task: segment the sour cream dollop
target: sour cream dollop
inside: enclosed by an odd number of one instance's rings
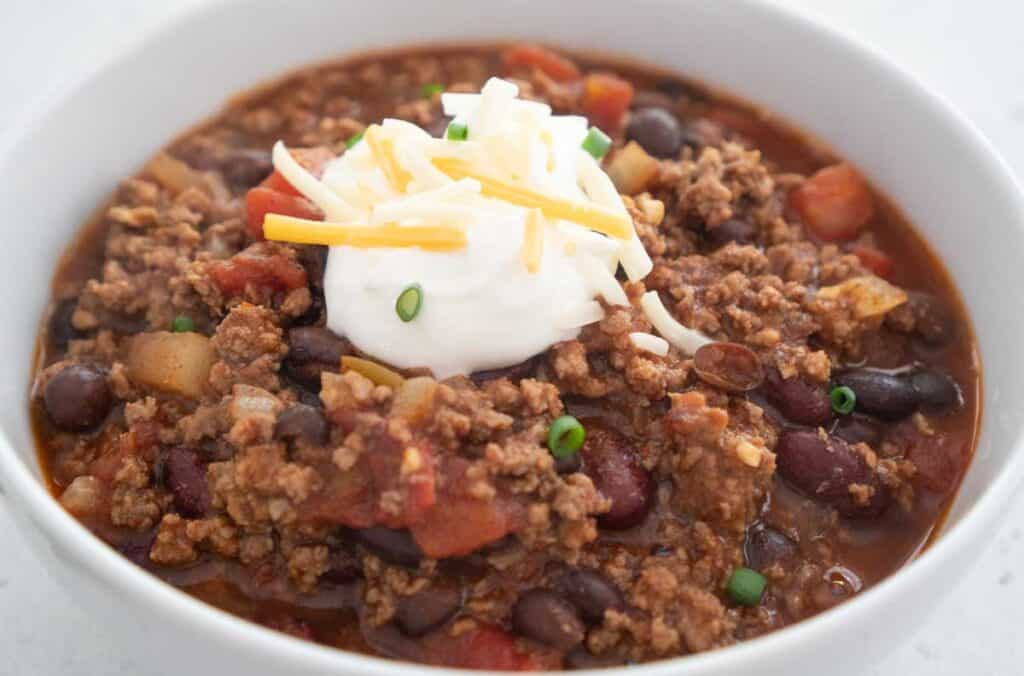
[[[328,222],[410,226],[444,224],[464,231],[466,247],[447,251],[406,248],[330,247],[324,283],[328,327],[371,356],[400,368],[427,367],[439,378],[514,365],[579,334],[582,326],[602,319],[601,296],[609,305],[629,302],[613,274],[620,260],[633,278],[645,276],[651,265],[635,234],[623,240],[603,235],[578,222],[542,217],[538,211],[484,193],[480,179],[454,177],[438,168],[436,158],[455,160],[474,173],[574,204],[595,204],[604,212],[629,217],[616,190],[595,159],[580,149],[589,128],[585,117],[552,115],[548,105],[519,99],[516,85],[494,77],[478,94],[443,94],[444,112],[469,127],[466,140],[437,139],[410,123],[390,119],[367,130],[369,135],[327,166],[317,186],[312,184],[275,151],[275,165],[296,187],[325,210]],[[422,289],[422,303],[415,317],[405,322],[395,310],[396,298],[414,283]],[[528,239],[539,234],[543,246],[530,248]]]

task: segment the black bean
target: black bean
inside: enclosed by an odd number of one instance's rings
[[[709,245],[716,249],[732,242],[739,244],[748,244],[754,241],[757,235],[757,228],[751,223],[746,220],[738,218],[731,218],[724,221],[714,228],[706,228],[704,236]]]
[[[761,571],[777,563],[781,563],[794,558],[797,553],[797,544],[780,531],[762,524],[756,524],[747,531],[744,547],[745,562],[750,568]]]
[[[819,426],[827,425],[832,415],[831,403],[826,386],[811,383],[799,376],[783,379],[776,369],[772,368],[767,370],[763,391],[770,401],[787,420],[795,424]]]
[[[563,659],[563,667],[568,670],[583,670],[609,668],[623,665],[624,661],[620,658],[612,655],[602,656],[596,656],[589,652],[585,646],[580,645],[568,652]]]
[[[853,517],[873,517],[879,515],[888,504],[888,492],[860,454],[842,439],[828,435],[823,439],[817,430],[794,430],[784,431],[779,437],[775,451],[778,474],[794,488],[808,497],[834,507],[841,515]]]
[[[635,92],[633,99],[630,105],[631,109],[638,110],[649,108],[656,108],[671,109],[674,105],[674,100],[672,96],[664,92],[646,89],[642,89]]]
[[[911,385],[917,395],[920,404],[934,410],[944,410],[954,408],[962,404],[962,396],[959,386],[950,376],[931,368],[924,368],[912,372],[909,376]]]
[[[570,474],[578,472],[582,469],[582,459],[579,452],[563,456],[554,458],[556,472],[559,474]]]
[[[413,595],[399,597],[396,601],[395,622],[405,635],[415,637],[422,636],[445,623],[457,613],[462,604],[462,592],[456,588],[437,587],[428,589]]]
[[[274,170],[269,151],[259,149],[236,148],[226,153],[221,166],[221,171],[228,183],[236,187],[247,188],[255,186],[268,176]]]
[[[395,530],[376,527],[355,531],[355,539],[373,554],[390,563],[403,566],[414,567],[418,565],[423,556],[422,552],[409,532],[405,530]]]
[[[75,328],[72,323],[72,317],[77,307],[77,299],[72,298],[61,301],[53,308],[48,324],[47,333],[49,342],[59,350],[65,349],[71,340],[81,338],[84,334]]]
[[[321,581],[333,584],[347,584],[353,582],[363,574],[359,561],[354,552],[344,547],[332,549],[329,555],[327,569],[320,577]]]
[[[285,441],[295,442],[300,440],[310,445],[323,445],[328,439],[328,425],[323,413],[320,409],[304,404],[294,404],[279,415],[275,429],[275,435],[277,439]]]
[[[605,611],[611,609],[621,609],[624,605],[623,597],[619,589],[602,574],[591,570],[570,570],[560,577],[557,584],[558,589],[579,611],[582,616],[587,622],[596,623],[603,621]]]
[[[298,364],[304,364],[314,362],[334,365],[338,365],[342,356],[350,353],[350,346],[346,340],[338,336],[328,329],[322,327],[304,326],[291,329],[288,333],[287,341],[289,348],[287,359]]]
[[[206,469],[202,462],[199,451],[191,447],[178,446],[168,449],[164,455],[164,464],[165,484],[172,493],[176,510],[181,515],[187,518],[197,518],[203,516],[210,508],[210,496],[206,476]]]
[[[885,419],[894,420],[909,416],[919,405],[919,398],[906,374],[896,374],[869,368],[858,368],[841,373],[834,377],[836,384],[850,387],[856,395],[856,409],[863,412]]]
[[[832,431],[834,435],[852,444],[864,443],[876,448],[882,437],[882,429],[878,422],[866,416],[855,414],[839,417]]]
[[[678,155],[682,142],[682,135],[679,122],[673,114],[662,108],[647,108],[633,113],[630,117],[626,132],[627,139],[635,141],[645,149],[650,155],[661,158],[673,158]]]
[[[82,432],[93,428],[103,422],[113,405],[113,396],[108,385],[106,375],[96,367],[83,364],[70,364],[51,377],[44,386],[43,397],[44,407],[52,422],[62,430],[72,432]]]
[[[519,634],[563,651],[567,651],[581,643],[584,636],[585,628],[574,606],[556,593],[542,589],[532,589],[521,595],[512,609],[512,626]]]
[[[591,479],[597,489],[612,502],[609,511],[599,516],[598,522],[603,528],[618,530],[629,528],[643,521],[650,509],[653,501],[654,485],[649,473],[643,466],[637,449],[624,437],[620,434],[593,424],[586,423],[587,434],[582,451],[585,472]]]

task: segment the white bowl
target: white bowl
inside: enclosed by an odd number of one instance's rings
[[[392,676],[439,671],[318,647],[250,624],[198,602],[149,576],[98,541],[60,508],[42,486],[25,404],[37,322],[44,307],[54,262],[81,223],[118,182],[173,136],[215,110],[227,96],[291,67],[364,49],[429,41],[522,38],[629,55],[725,87],[780,114],[829,142],[901,205],[950,267],[972,315],[984,360],[984,425],[978,449],[941,538],[919,560],[864,594],[812,620],[724,650],[628,669],[633,676],[758,674],[772,676],[826,671],[834,676],[859,671],[902,641],[965,573],[1023,475],[1022,424],[1015,395],[1024,379],[1024,361],[1017,350],[1024,317],[1002,301],[1024,287],[1024,201],[1017,185],[990,145],[958,114],[891,63],[841,35],[759,1],[641,0],[625,3],[438,0],[377,0],[372,4],[335,0],[255,0],[214,3],[149,36],[78,85],[42,106],[0,144],[0,223],[9,240],[0,255],[7,282],[0,290],[5,315],[15,328],[0,333],[0,364],[9,375],[2,386],[8,404],[0,413],[0,479],[26,536],[41,561],[67,586],[71,598],[92,612],[149,673],[243,673],[253,676],[350,674]]]

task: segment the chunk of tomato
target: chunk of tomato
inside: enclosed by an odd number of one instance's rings
[[[245,292],[247,288],[257,291],[286,292],[307,285],[307,274],[304,268],[296,261],[281,253],[263,251],[259,248],[267,245],[257,244],[225,260],[212,261],[207,268],[210,277],[226,296],[235,296]]]
[[[326,147],[314,147],[310,148],[298,148],[290,149],[290,152],[297,162],[313,175],[318,178],[322,175],[325,165],[334,158],[334,154]],[[273,171],[259,186],[294,196],[301,196],[300,192],[293,187],[278,171]]]
[[[848,164],[840,163],[820,170],[792,191],[789,196],[789,203],[813,234],[825,241],[839,241],[852,239],[874,214],[874,200],[868,185],[856,170]]]
[[[507,632],[492,626],[481,626],[461,633],[453,638],[445,633],[426,639],[426,660],[430,663],[458,668],[491,671],[536,671],[547,668],[558,668],[558,657],[543,649],[527,652],[520,649],[516,644],[515,638]]]
[[[263,225],[266,214],[271,213],[313,220],[323,220],[323,214],[320,209],[303,197],[289,194],[264,187],[259,187],[249,190],[246,196],[247,232],[253,239],[264,240]]]
[[[580,72],[578,68],[573,62],[550,50],[535,44],[518,44],[506,49],[502,56],[505,69],[511,71],[527,68],[536,68],[543,72],[554,80],[560,82],[571,82],[580,79]]]
[[[613,133],[621,127],[622,121],[633,100],[634,88],[629,82],[613,74],[607,73],[590,73],[584,79],[582,105],[585,114],[592,123],[608,133]]]
[[[858,257],[862,265],[876,275],[885,279],[889,279],[894,271],[894,264],[891,258],[885,253],[877,248],[865,245],[856,244],[850,247],[850,252]]]

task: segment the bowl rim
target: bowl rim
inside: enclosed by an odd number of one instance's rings
[[[0,478],[8,500],[23,502],[24,508],[12,508],[48,534],[55,555],[71,559],[109,587],[156,611],[157,621],[191,625],[216,640],[265,655],[268,659],[309,668],[388,676],[461,673],[465,670],[424,665],[350,652],[297,639],[240,618],[198,600],[166,584],[118,554],[68,514],[19,457],[7,433],[0,428]],[[882,612],[892,597],[920,586],[958,552],[966,549],[988,531],[1024,478],[1024,430],[1019,429],[1006,460],[996,476],[958,522],[942,532],[926,552],[862,594],[830,610],[777,631],[718,650],[631,666],[628,673],[638,676],[669,676],[684,667],[693,676],[736,670],[757,664],[767,652],[788,653],[806,642],[821,641],[855,618]],[[799,30],[816,32],[844,49],[852,60],[881,70],[929,107],[930,113],[961,134],[1019,218],[1024,223],[1024,191],[1012,170],[987,138],[961,112],[878,49],[845,30],[790,7],[763,0],[736,0],[745,10]],[[59,79],[30,102],[0,136],[0,160],[22,139],[31,135],[47,119],[47,114],[87,87],[99,74],[142,51],[148,42],[170,34],[208,14],[244,5],[245,0],[211,0],[177,11],[159,25],[139,32],[123,46],[75,76]],[[583,673],[615,674],[615,668]]]

